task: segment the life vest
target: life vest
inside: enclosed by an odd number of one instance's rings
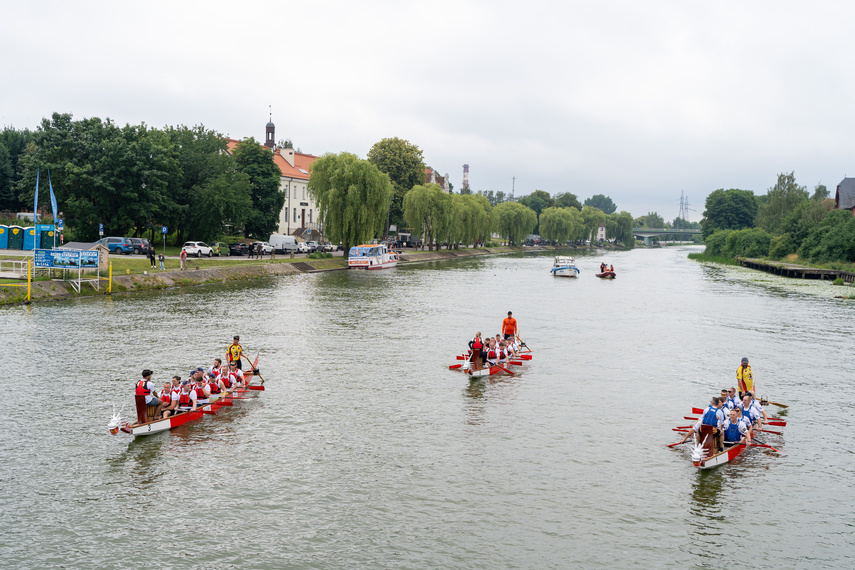
[[[735,423],[731,422],[729,426],[724,430],[725,441],[734,442],[740,441],[741,437],[741,433],[739,429],[739,423],[738,421]]]
[[[717,408],[710,406],[705,412],[702,419],[702,425],[718,426],[718,419]]]
[[[182,391],[179,400],[179,408],[191,408],[193,403],[189,393],[190,392],[186,393]]]
[[[494,359],[496,358],[496,354],[495,350],[489,350],[488,353],[487,357],[490,359]]]
[[[219,382],[214,381],[216,382],[209,382],[209,387],[211,394],[217,394],[221,393],[221,390],[219,386]]]
[[[745,408],[743,405],[739,405],[739,407],[742,411],[743,420],[749,425],[751,425],[756,421],[757,417],[756,413],[752,411],[752,407]]]
[[[135,394],[137,395],[141,395],[150,396],[151,391],[148,387],[149,381],[142,379],[137,383]]]
[[[197,385],[195,389],[195,390],[197,397],[197,403],[206,403],[207,401],[207,397],[205,396],[204,389],[204,385]]]
[[[473,343],[471,348],[474,350],[479,350],[481,349],[483,345],[481,343],[480,339],[477,338],[473,340]]]

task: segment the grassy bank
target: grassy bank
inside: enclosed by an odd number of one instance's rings
[[[709,255],[704,253],[688,253],[688,258],[696,261],[717,263],[725,265],[738,265],[735,259],[730,257]]]

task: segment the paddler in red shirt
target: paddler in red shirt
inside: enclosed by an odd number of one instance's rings
[[[512,316],[512,312],[508,311],[508,316],[503,320],[502,329],[504,335],[504,339],[506,340],[518,334],[517,322]]]

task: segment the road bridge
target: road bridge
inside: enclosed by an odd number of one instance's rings
[[[637,239],[641,239],[644,245],[652,245],[658,242],[658,238],[663,235],[687,236],[687,242],[693,236],[702,234],[702,229],[680,229],[658,228],[633,228],[633,234]]]

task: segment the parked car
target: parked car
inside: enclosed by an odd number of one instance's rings
[[[241,242],[237,242],[229,245],[228,248],[230,255],[241,256],[247,254],[249,250],[249,245]]]
[[[323,242],[321,246],[321,250],[324,252],[332,252],[336,251],[337,247],[331,243],[329,242]]]
[[[211,245],[214,255],[219,256],[226,255],[227,257],[230,253],[230,248],[226,243],[222,242],[215,242]]]
[[[313,253],[319,250],[320,244],[316,241],[307,241],[306,244],[309,250],[309,253]]]
[[[134,252],[134,247],[129,238],[121,237],[106,237],[94,242],[99,245],[103,245],[108,248],[110,253],[114,253],[129,254]]]
[[[309,248],[306,243],[307,242],[298,242],[297,247],[297,253],[309,253]]]
[[[257,246],[260,245],[261,247],[261,251],[263,255],[268,255],[274,252],[274,248],[267,242],[253,242],[252,247],[257,249]]]
[[[152,248],[151,244],[148,239],[144,238],[135,238],[131,237],[133,238],[128,238],[133,246],[133,253],[138,254],[148,255]]]
[[[186,251],[188,256],[194,255],[198,257],[205,255],[209,257],[213,257],[213,249],[204,242],[196,241],[188,241],[182,246],[182,250]]]

